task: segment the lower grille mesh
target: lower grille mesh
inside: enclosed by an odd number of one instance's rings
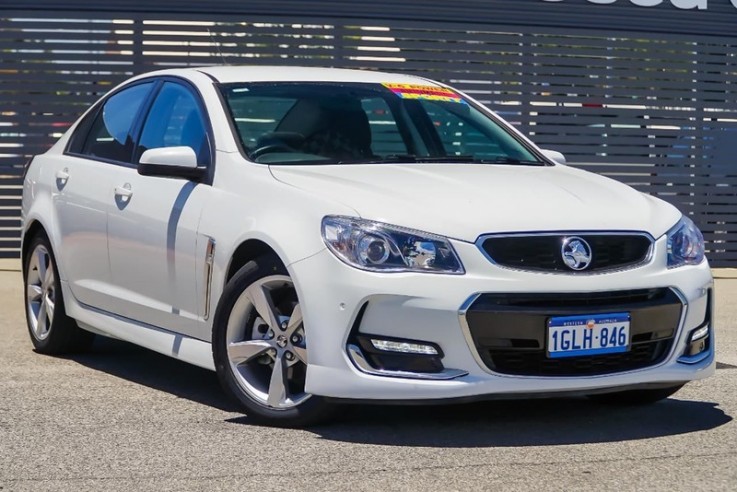
[[[486,294],[479,296],[466,313],[468,328],[480,357],[489,369],[503,374],[533,376],[584,376],[617,373],[656,365],[663,361],[671,351],[681,314],[682,303],[671,289],[648,289],[642,290],[589,294]],[[548,358],[546,344],[548,319],[552,316],[611,313],[609,312],[628,312],[631,316],[630,334],[631,346],[629,351],[622,353],[556,358]]]
[[[604,354],[594,356],[548,359],[544,351],[527,352],[499,351],[489,350],[489,356],[494,370],[507,374],[559,376],[598,375],[620,372],[642,368],[662,362],[668,353],[672,342],[672,339],[637,344],[632,346],[630,352],[611,354]]]

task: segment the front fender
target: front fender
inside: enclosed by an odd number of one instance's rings
[[[200,218],[198,237],[202,239],[202,246],[198,243],[198,255],[202,255],[203,265],[207,238],[213,239],[216,244],[212,274],[210,304],[216,306],[225,285],[228,272],[234,254],[240,245],[249,240],[257,240],[269,246],[278,256],[288,269],[294,263],[319,253],[325,248],[321,233],[321,222],[323,217],[328,214],[359,216],[355,210],[347,206],[280,182],[272,176],[267,166],[246,163],[239,154],[224,153],[218,152],[217,170],[211,198],[207,201]]]

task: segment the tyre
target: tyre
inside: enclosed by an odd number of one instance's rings
[[[332,408],[323,398],[305,393],[305,380],[308,361],[306,346],[307,338],[295,287],[285,268],[277,258],[265,256],[250,262],[240,269],[226,285],[215,315],[213,333],[213,354],[219,379],[226,392],[244,407],[248,416],[261,423],[285,427],[300,427],[315,424],[330,418]]]
[[[95,335],[79,328],[74,320],[66,315],[63,296],[60,284],[60,278],[54,255],[49,240],[45,234],[39,233],[32,239],[28,248],[28,253],[24,259],[24,283],[26,320],[33,346],[37,352],[52,355],[83,351],[89,348]]]
[[[596,402],[610,405],[629,406],[649,405],[665,399],[669,397],[681,389],[685,385],[682,384],[670,387],[653,389],[633,390],[619,392],[589,395],[589,398]]]

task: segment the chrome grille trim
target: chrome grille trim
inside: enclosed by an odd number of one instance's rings
[[[475,244],[484,257],[497,267],[509,270],[533,273],[557,275],[597,275],[613,273],[639,268],[652,262],[655,248],[655,239],[651,234],[641,231],[588,231],[574,230],[572,231],[548,231],[508,233],[494,233],[484,234],[478,237]],[[534,238],[554,236],[566,237],[575,236],[637,236],[647,238],[650,245],[642,261],[618,267],[599,269],[591,271],[587,270],[578,270],[562,271],[538,269],[529,269],[506,265],[495,260],[483,247],[485,241],[494,238],[518,238],[529,237]]]

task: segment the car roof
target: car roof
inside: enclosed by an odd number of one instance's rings
[[[346,82],[379,83],[400,83],[430,85],[437,86],[435,82],[420,77],[376,71],[292,66],[210,66],[194,68],[166,70],[145,74],[146,76],[170,74],[186,76],[188,72],[197,71],[207,74],[221,83],[254,82]]]

